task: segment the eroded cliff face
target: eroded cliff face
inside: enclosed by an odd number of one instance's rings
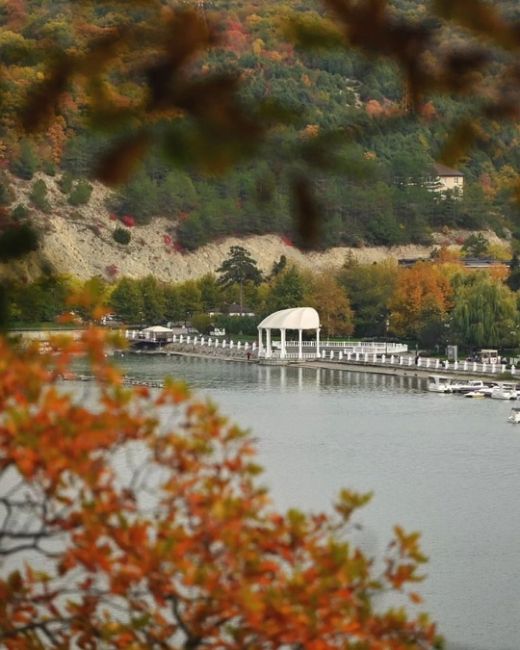
[[[123,276],[137,278],[152,274],[160,280],[176,282],[200,277],[216,270],[227,256],[231,245],[241,245],[248,249],[263,271],[269,272],[274,262],[284,254],[288,261],[316,271],[341,268],[349,254],[363,262],[374,262],[390,257],[397,258],[427,257],[433,248],[426,246],[372,247],[356,248],[338,247],[322,252],[302,252],[286,243],[277,235],[269,235],[240,238],[226,238],[205,246],[192,253],[182,253],[175,249],[174,222],[164,218],[155,218],[150,225],[130,227],[132,241],[127,245],[117,244],[111,235],[118,223],[112,219],[105,202],[111,191],[94,182],[92,195],[87,205],[76,207],[68,205],[66,196],[59,191],[55,178],[39,175],[46,182],[51,210],[48,215],[31,208],[30,220],[41,233],[40,250],[15,263],[0,264],[0,276],[32,280],[39,276],[43,270],[51,269],[57,273],[70,275],[83,280],[98,275],[111,279]],[[12,205],[22,204],[31,207],[29,195],[32,183],[12,179],[15,198]],[[436,243],[450,243],[463,239],[463,233],[446,233],[435,236]],[[494,233],[486,232],[486,237],[495,244],[501,242]]]

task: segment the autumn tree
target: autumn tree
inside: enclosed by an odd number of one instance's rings
[[[326,336],[350,336],[354,329],[354,315],[346,292],[339,284],[332,273],[325,272],[318,275],[310,275],[308,279],[308,290],[307,303],[319,312],[321,325],[323,332]]]
[[[184,385],[167,380],[164,389],[154,394],[144,387],[124,387],[122,374],[105,360],[102,332],[89,328],[79,342],[62,338],[52,342],[58,354],[42,356],[33,346],[23,351],[0,340],[0,551],[5,569],[0,579],[0,643],[9,650],[40,647],[171,648],[194,650],[201,648],[301,648],[327,650],[347,647],[425,649],[436,647],[435,628],[424,615],[414,618],[401,611],[376,606],[377,595],[392,592],[420,601],[411,587],[420,579],[418,568],[424,562],[416,533],[408,534],[397,526],[379,573],[371,559],[351,543],[348,535],[355,510],[370,498],[342,490],[331,514],[278,513],[260,483],[252,439],[222,417],[214,406],[194,399]],[[59,378],[70,375],[70,361],[79,354],[87,355],[97,382],[96,398],[84,398],[79,386],[67,388]]]
[[[435,320],[441,323],[446,319],[452,303],[452,289],[448,275],[444,272],[441,265],[425,262],[421,262],[410,268],[399,269],[395,291],[389,304],[389,310],[390,330],[400,336],[419,338],[422,330],[430,321]]]

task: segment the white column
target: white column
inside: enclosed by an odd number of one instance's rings
[[[281,329],[281,343],[280,358],[285,360],[286,356],[286,331],[285,329]]]
[[[262,330],[260,327],[258,330],[258,349],[260,354],[262,350],[263,341],[262,340]]]
[[[320,356],[320,330],[318,327],[316,330],[316,357],[319,358]]]
[[[272,354],[271,341],[271,329],[269,328],[267,329],[266,330],[266,350],[265,357],[267,358],[271,358]]]
[[[303,357],[302,346],[302,331],[300,328],[298,331],[298,358],[300,361]]]

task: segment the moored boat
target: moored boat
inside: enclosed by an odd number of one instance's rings
[[[451,393],[451,379],[452,378],[438,375],[433,375],[428,377],[428,382],[427,387],[428,391],[432,392],[443,393]]]
[[[508,421],[512,423],[520,423],[520,408],[511,408],[511,413],[508,418]]]
[[[494,387],[491,393],[491,399],[515,400],[518,398],[518,392],[516,388],[516,384],[511,382],[503,382]]]

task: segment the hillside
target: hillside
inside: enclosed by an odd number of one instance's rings
[[[0,264],[0,276],[35,280],[44,269],[85,280],[97,275],[109,280],[124,276],[140,278],[151,274],[164,281],[179,281],[198,278],[217,269],[228,254],[230,246],[240,244],[249,250],[263,272],[269,272],[273,264],[283,255],[300,266],[316,270],[338,269],[343,265],[348,254],[363,262],[378,261],[388,257],[398,258],[428,256],[434,246],[363,247],[359,248],[336,246],[322,252],[304,253],[277,235],[252,236],[241,238],[223,238],[202,247],[195,252],[180,251],[174,235],[175,228],[170,219],[158,216],[149,224],[124,228],[132,237],[127,245],[117,243],[113,237],[114,230],[123,224],[115,220],[107,206],[112,193],[99,183],[93,183],[91,196],[87,204],[73,207],[67,202],[67,196],[60,189],[57,179],[39,173],[32,182],[12,179],[15,204],[29,206],[29,214],[25,217],[40,233],[40,250],[17,264]],[[30,194],[35,181],[43,181],[47,187],[48,215],[31,204]],[[434,234],[433,240],[437,244],[459,244],[470,233],[457,231]],[[486,237],[493,243],[504,243],[491,233],[486,231]]]
[[[204,2],[208,19],[218,24],[219,44],[194,60],[187,72],[201,83],[225,73],[240,82],[240,101],[246,115],[257,116],[275,105],[283,123],[252,158],[239,133],[215,134],[202,156],[201,133],[190,119],[157,112],[147,126],[154,142],[140,170],[110,198],[110,211],[119,218],[129,215],[142,226],[158,221],[150,230],[168,234],[184,252],[199,250],[203,258],[206,244],[227,237],[277,236],[298,243],[302,235],[293,224],[293,180],[304,175],[317,198],[320,230],[317,248],[375,246],[432,245],[440,229],[492,230],[500,236],[520,229],[519,213],[512,204],[518,177],[519,124],[487,125],[494,138],[485,140],[459,167],[465,175],[464,199],[441,198],[431,190],[431,168],[451,127],[475,103],[472,97],[457,100],[433,96],[416,119],[403,112],[404,86],[396,67],[385,61],[369,61],[353,50],[302,50],[286,32],[288,15],[313,23],[324,13],[319,2],[289,0],[282,6],[270,0],[242,2]],[[121,48],[89,85],[77,77],[61,95],[58,110],[44,132],[27,140],[12,129],[29,85],[49,74],[45,52],[76,57],[88,56],[90,40],[105,37],[118,25],[141,25],[154,19],[154,9],[110,3],[84,3],[80,12],[72,2],[43,0],[5,0],[1,14],[0,62],[6,70],[2,86],[4,106],[0,121],[0,165],[26,181],[42,171],[74,179],[91,178],[101,153],[145,119],[146,87],[139,47]],[[390,4],[414,20],[423,20],[427,4],[420,1],[396,0]],[[103,239],[89,241],[91,230],[105,225],[86,220],[81,237],[102,249]],[[0,177],[4,197],[2,203],[8,213],[15,204],[8,199],[11,176]],[[49,217],[49,229],[62,232],[60,205],[55,217]],[[215,102],[214,111],[218,116],[221,85],[214,92],[200,102]],[[241,162],[223,175],[216,175],[236,153]],[[167,254],[180,268],[192,257],[171,252]],[[503,0],[494,4],[512,12],[516,4]],[[495,75],[503,64],[498,57],[489,71]],[[134,240],[128,249],[135,256],[140,245]],[[49,235],[44,248],[49,252],[53,245]],[[73,256],[71,266],[85,265]],[[96,188],[91,201],[96,202],[100,195]]]

